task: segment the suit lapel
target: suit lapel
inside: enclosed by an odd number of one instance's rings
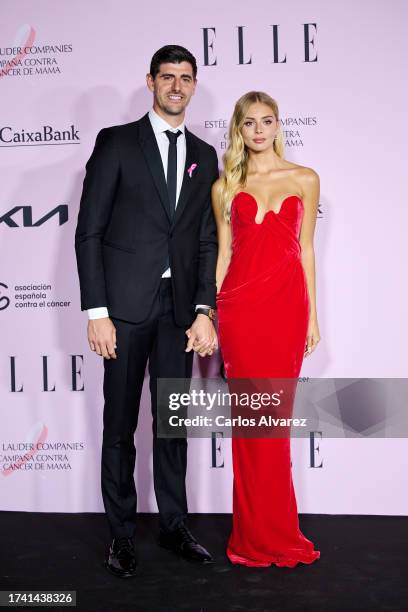
[[[161,157],[154,132],[149,119],[148,114],[147,113],[140,121],[140,128],[139,135],[140,145],[159,195],[161,203],[170,221],[171,221],[170,207],[168,197],[167,186]]]
[[[199,149],[190,132],[185,127],[186,149],[186,161],[183,175],[183,179],[181,189],[174,216],[173,225],[176,223],[182,214],[187,204],[195,182],[195,176],[197,173],[197,169],[193,172],[191,178],[187,171],[193,163],[198,165],[199,161]]]

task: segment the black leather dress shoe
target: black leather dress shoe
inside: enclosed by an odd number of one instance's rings
[[[125,537],[114,538],[109,550],[109,554],[105,564],[106,568],[114,575],[121,578],[126,578],[134,576],[136,572],[137,564],[133,542],[131,538]]]
[[[175,531],[169,532],[161,532],[159,542],[162,547],[172,551],[180,555],[187,560],[203,564],[208,564],[214,562],[213,558],[207,550],[197,542],[187,527],[182,523]]]

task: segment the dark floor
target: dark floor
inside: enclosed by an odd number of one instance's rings
[[[137,577],[127,580],[120,580],[108,574],[102,565],[105,546],[108,542],[106,519],[102,514],[55,514],[0,512],[0,590],[77,590],[77,608],[83,611],[98,612],[126,610],[149,612],[183,611],[208,612],[242,611],[247,612],[326,611],[408,611],[408,517],[394,517],[305,515],[300,517],[301,528],[321,552],[321,559],[309,566],[300,565],[293,569],[272,567],[265,569],[232,566],[225,557],[224,551],[231,521],[230,515],[192,515],[188,523],[194,534],[216,556],[216,565],[202,567],[191,564],[157,546],[158,519],[155,515],[140,515],[137,537],[137,546],[140,565]]]

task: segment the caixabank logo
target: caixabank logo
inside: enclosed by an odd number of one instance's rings
[[[64,63],[64,57],[73,52],[73,48],[72,44],[65,41],[52,42],[40,40],[37,40],[37,32],[33,26],[29,24],[23,24],[18,30],[14,37],[14,41],[4,46],[0,43],[0,78],[9,78],[13,77],[22,78],[27,78],[33,76],[39,76],[58,75],[63,71]],[[13,34],[14,33],[10,33],[10,40]],[[8,35],[3,31],[3,35]]]
[[[65,145],[80,144],[79,130],[72,124],[66,127],[43,125],[33,129],[27,128],[18,128],[8,125],[0,126],[0,147],[32,146]]]

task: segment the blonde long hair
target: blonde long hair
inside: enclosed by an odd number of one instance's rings
[[[223,157],[224,169],[221,177],[220,192],[220,200],[224,218],[228,221],[230,220],[231,203],[236,193],[246,182],[248,167],[248,151],[245,145],[241,131],[250,106],[254,103],[260,102],[270,107],[278,123],[279,123],[279,111],[277,103],[274,99],[265,92],[257,91],[250,91],[242,96],[236,103],[230,124],[229,131],[229,140],[227,149]],[[283,159],[284,151],[284,143],[282,130],[280,124],[273,145],[275,153]]]

